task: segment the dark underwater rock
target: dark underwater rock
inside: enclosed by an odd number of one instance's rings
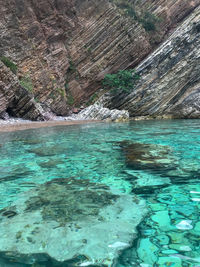
[[[60,154],[64,154],[66,153],[66,149],[62,147],[55,145],[53,146],[42,146],[35,148],[30,149],[29,151],[30,153],[34,153],[38,156],[43,157],[50,156],[54,156]]]
[[[17,166],[9,169],[1,170],[0,184],[1,183],[7,181],[15,180],[23,178],[27,178],[29,176],[33,174],[33,171],[27,167],[26,166],[22,166],[18,165]]]
[[[79,190],[78,186],[87,186],[91,184],[87,181],[89,180],[83,181],[73,182],[73,179],[55,179],[55,180],[48,182],[39,189],[36,196],[31,197],[25,202],[26,206],[25,212],[31,212],[40,209],[44,221],[45,220],[53,220],[58,222],[64,225],[68,222],[70,222],[78,220],[82,217],[89,216],[98,216],[100,209],[108,205],[111,205],[113,201],[117,200],[118,196],[113,194],[109,192],[109,188],[106,190],[100,192],[87,188],[87,190]]]
[[[126,163],[128,167],[138,170],[142,170],[146,169],[158,171],[159,170],[167,170],[174,169],[175,167],[175,158],[170,155],[171,151],[170,147],[161,145],[151,144],[134,143],[127,141],[121,141],[120,145],[125,156]]]
[[[50,160],[43,162],[38,162],[38,165],[43,168],[52,168],[56,167],[56,166],[64,163],[64,161],[57,159],[50,159]]]
[[[132,189],[132,192],[138,195],[150,195],[155,193],[155,191],[163,188],[167,186],[166,184],[162,184],[164,185],[159,185],[147,186],[143,186],[135,188]]]

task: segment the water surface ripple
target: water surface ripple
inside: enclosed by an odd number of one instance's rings
[[[5,133],[0,133],[0,209],[7,207],[17,200],[19,194],[53,179],[58,178],[88,179],[92,182],[103,184],[122,193],[131,194],[136,194],[146,201],[149,213],[138,227],[138,238],[133,242],[132,247],[125,250],[120,254],[116,267],[124,267],[139,266],[143,267],[154,266],[188,266],[195,267],[200,266],[200,223],[199,219],[200,203],[200,186],[199,182],[200,174],[200,120],[165,120],[163,121],[142,121],[126,123],[102,123],[44,128],[31,130]]]

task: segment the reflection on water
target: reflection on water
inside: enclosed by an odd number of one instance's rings
[[[87,179],[98,184],[103,184],[124,194],[136,194],[146,201],[149,213],[138,227],[138,238],[134,240],[132,247],[127,249],[122,252],[116,264],[117,267],[141,266],[145,267],[152,266],[200,266],[200,223],[199,219],[200,205],[200,186],[199,182],[200,174],[200,135],[199,120],[170,120],[168,121],[143,121],[119,124],[98,124],[47,128],[0,134],[0,191],[1,195],[0,202],[0,208],[7,207],[17,200],[20,193],[27,191],[37,186],[57,178]]]

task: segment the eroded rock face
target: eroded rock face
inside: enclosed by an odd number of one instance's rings
[[[134,6],[139,14],[149,12],[161,18],[156,32],[146,32],[143,26],[132,18],[124,16],[121,11],[112,1],[104,0],[99,1],[95,0],[90,1],[82,0],[49,0],[37,1],[26,0],[10,0],[1,2],[0,11],[0,56],[6,56],[18,66],[17,78],[21,80],[28,77],[33,86],[33,93],[38,102],[58,115],[68,115],[70,108],[85,102],[101,85],[100,81],[106,73],[135,66],[145,57],[161,42],[168,32],[172,29],[199,4],[199,0],[182,0],[134,1]],[[17,101],[15,108],[21,110],[21,105]],[[1,109],[3,110],[5,105],[4,100],[1,100]],[[24,117],[24,112],[20,112],[20,116]],[[31,118],[28,113],[26,117]]]
[[[200,26],[199,22],[200,18],[200,8],[198,7],[181,25],[160,47],[138,66],[137,71],[141,74],[141,79],[137,86],[132,93],[126,96],[122,94],[112,98],[110,102],[107,100],[107,107],[126,109],[129,111],[131,117],[144,116],[152,118],[161,117],[184,118],[200,118],[200,71],[199,67],[200,61]]]
[[[7,68],[0,61],[0,118],[6,119],[8,115],[5,111],[8,111],[13,115],[34,120],[43,120],[48,119],[48,116],[45,117],[45,112],[41,106],[37,103],[35,101],[33,95],[32,95],[20,85],[18,80],[16,76]]]
[[[68,264],[73,263],[73,266],[92,266],[96,265],[105,266],[111,266],[118,255],[119,251],[129,246],[132,241],[136,236],[136,228],[145,213],[145,203],[133,195],[122,195],[111,192],[109,188],[105,185],[92,183],[87,180],[77,180],[71,178],[67,179],[55,179],[21,195],[17,201],[11,206],[0,211],[0,256],[5,259],[23,264],[43,263],[49,266],[61,266],[62,263]]]
[[[64,115],[68,111],[64,89],[65,79],[65,73],[69,65],[68,61],[69,57],[65,46],[65,42],[70,35],[71,31],[75,26],[77,21],[74,14],[74,1],[63,0],[59,1],[28,1],[20,0],[14,1],[1,2],[0,15],[1,13],[0,28],[1,43],[0,46],[0,55],[6,56],[17,65],[18,69],[17,75],[20,80],[27,76],[32,82],[34,95],[36,96],[38,101],[44,104],[57,114]]]
[[[103,0],[99,1],[94,0],[89,2],[80,0],[75,3],[82,25],[81,32],[79,29],[75,31],[75,35],[69,40],[68,45],[72,66],[67,72],[68,86],[74,98],[78,101],[87,97],[101,87],[101,80],[105,74],[115,72],[119,70],[137,66],[163,39],[166,34],[174,27],[200,3],[200,1],[171,1],[127,1],[133,4],[133,9],[138,12],[141,18],[143,13],[147,12],[160,18],[156,31],[146,31],[142,24],[135,20],[130,16],[123,16],[120,8],[116,8],[112,1]],[[125,6],[128,3],[124,1]]]

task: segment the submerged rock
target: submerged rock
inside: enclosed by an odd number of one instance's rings
[[[181,267],[182,265],[181,259],[177,258],[179,257],[172,256],[168,256],[170,257],[160,257],[157,263],[159,267],[160,266],[168,266]]]
[[[152,144],[133,143],[128,141],[122,141],[120,144],[124,153],[126,161],[127,166],[132,168],[135,169],[149,169],[157,171],[160,170],[167,170],[174,169],[175,167],[175,158],[170,155],[171,151],[169,147],[167,146]]]
[[[92,183],[87,180],[77,180],[70,178],[68,179],[55,179],[40,186],[21,195],[12,207],[5,208],[0,214],[0,254],[2,258],[24,264],[42,263],[51,262],[52,266],[56,264],[75,262],[73,266],[92,266],[96,265],[105,266],[111,266],[121,250],[129,246],[132,241],[136,236],[136,227],[140,222],[146,212],[144,201],[130,195],[112,193],[108,186]],[[5,216],[5,213],[11,214],[13,210],[12,217]]]
[[[0,179],[0,183],[7,181],[17,180],[18,179],[25,178],[33,174],[33,171],[24,165],[21,164],[21,167],[20,165],[16,165],[16,166],[5,169],[6,168],[0,168],[1,175]]]
[[[192,220],[184,220],[182,221],[176,225],[177,228],[181,230],[189,230],[193,228],[192,224],[191,226]]]
[[[154,186],[156,185],[150,186],[143,186],[145,185],[138,187],[133,187],[132,191],[131,192],[135,193],[135,194],[143,196],[142,195],[148,196],[146,195],[149,195],[154,194],[156,190],[158,190],[166,186],[168,186],[164,184],[162,185],[158,185]]]
[[[153,265],[153,264],[157,262],[157,256],[156,256],[158,249],[158,247],[157,247],[151,242],[149,238],[145,238],[141,240],[139,245],[138,252],[139,257],[143,260],[144,263],[149,263]],[[151,254],[149,253],[151,250]]]
[[[151,217],[154,222],[160,227],[158,228],[164,231],[173,229],[173,227],[171,225],[171,221],[167,210],[162,210],[164,211],[158,211]]]
[[[66,152],[65,148],[64,148],[60,146],[55,145],[51,146],[43,146],[35,148],[33,148],[29,150],[27,150],[31,153],[33,153],[37,155],[38,156],[42,157],[55,156],[59,154],[65,154]]]
[[[56,166],[64,163],[64,161],[57,159],[51,159],[45,162],[38,162],[38,165],[43,168],[53,168],[58,167]]]

